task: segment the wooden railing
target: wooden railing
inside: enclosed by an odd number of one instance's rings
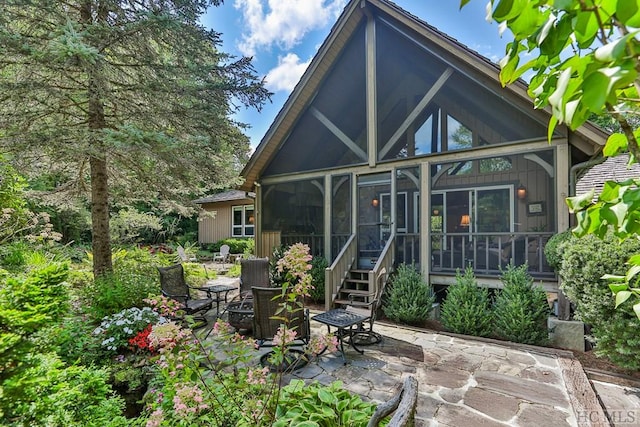
[[[356,235],[352,234],[344,246],[331,265],[325,269],[325,309],[329,310],[332,306],[337,294],[338,290],[352,267],[357,255],[357,242]]]
[[[384,271],[388,274],[392,274],[395,256],[396,233],[392,232],[387,241],[376,263],[373,268],[368,274],[368,289],[371,291],[375,289],[380,272]]]
[[[555,276],[554,270],[548,265],[544,256],[544,247],[547,241],[555,233],[549,232],[506,232],[502,233],[432,233],[431,272],[451,272],[471,266],[476,274],[497,275],[509,264],[517,266],[527,264],[529,273],[533,276]]]

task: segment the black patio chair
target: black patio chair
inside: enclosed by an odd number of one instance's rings
[[[368,327],[363,324],[359,325],[357,330],[352,333],[350,338],[357,346],[377,344],[382,340],[382,336],[373,330],[373,328],[377,315],[382,303],[382,300],[386,287],[388,275],[384,267],[378,274],[376,282],[376,286],[373,292],[364,295],[360,293],[356,294],[350,294],[348,297],[349,301],[345,308],[348,311],[367,317]]]
[[[281,307],[281,298],[277,298],[282,292],[282,288],[260,287],[252,287],[253,301],[253,337],[258,343],[259,347],[268,346],[272,346],[273,339],[280,327],[286,321],[273,317],[279,317],[290,316],[289,328],[294,328],[297,333],[296,338],[293,344],[303,345],[308,344],[310,337],[310,333],[309,314],[308,309],[298,309],[292,313],[284,313],[276,314]]]
[[[240,262],[241,267],[240,286],[239,293],[241,299],[252,298],[252,287],[270,287],[269,264],[269,258],[265,258],[242,259]]]
[[[211,309],[214,299],[208,298],[194,299],[191,294],[192,288],[186,282],[184,275],[184,270],[182,264],[177,264],[167,267],[158,267],[160,278],[162,294],[166,297],[173,299],[183,304],[185,314],[190,315],[201,313],[199,316],[193,318],[204,322],[202,326],[206,325],[207,321],[204,315],[207,311]]]

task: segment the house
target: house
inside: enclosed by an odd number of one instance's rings
[[[226,238],[235,237],[254,237],[254,203],[255,193],[238,190],[231,190],[195,200],[193,202],[201,206],[201,210],[198,219],[198,240],[199,244],[208,243],[214,243]]]
[[[640,163],[635,163],[629,166],[629,155],[619,155],[614,157],[600,158],[594,160],[594,165],[589,168],[584,170],[580,177],[577,179],[575,191],[576,195],[583,194],[595,189],[595,197],[599,196],[602,191],[606,181],[612,181],[621,182],[628,179],[640,177]]]
[[[256,246],[259,256],[268,255],[275,244],[308,243],[314,254],[325,256],[331,264],[326,273],[327,306],[340,297],[343,287],[374,286],[378,273],[401,263],[414,263],[434,286],[454,283],[456,270],[471,266],[482,285],[500,287],[500,269],[509,264],[527,264],[531,275],[549,291],[557,292],[557,277],[545,261],[543,247],[551,235],[569,227],[570,215],[564,201],[570,193],[570,175],[581,165],[600,155],[607,134],[589,122],[574,132],[559,125],[548,142],[549,111],[533,109],[524,81],[502,88],[497,65],[387,0],[351,0],[245,167],[243,190],[256,192]]]

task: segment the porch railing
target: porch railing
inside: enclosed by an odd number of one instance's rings
[[[432,233],[431,271],[435,273],[440,272],[451,272],[471,266],[476,274],[498,275],[509,263],[518,266],[527,264],[529,272],[534,276],[555,276],[554,271],[548,264],[544,255],[544,247],[554,232],[507,232],[503,233]]]
[[[368,274],[368,288],[370,292],[376,288],[379,274],[383,271],[390,275],[393,270],[395,257],[396,237],[396,233],[392,232],[387,241],[379,257],[372,270]]]
[[[348,274],[357,257],[357,242],[356,235],[352,234],[345,244],[344,246],[331,265],[325,269],[325,309],[329,311],[336,297],[339,288]]]

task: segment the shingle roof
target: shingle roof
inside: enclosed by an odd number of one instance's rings
[[[618,155],[620,156],[610,157],[605,161],[590,168],[583,176],[578,179],[576,186],[576,196],[587,192],[594,188],[597,196],[602,191],[605,181],[623,181],[630,178],[640,178],[640,164],[634,163],[631,167],[627,166],[629,159],[627,155]]]
[[[209,196],[195,200],[194,199],[194,203],[199,204],[221,202],[240,200],[250,198],[254,198],[256,194],[239,190],[230,190],[225,192],[219,193]]]

